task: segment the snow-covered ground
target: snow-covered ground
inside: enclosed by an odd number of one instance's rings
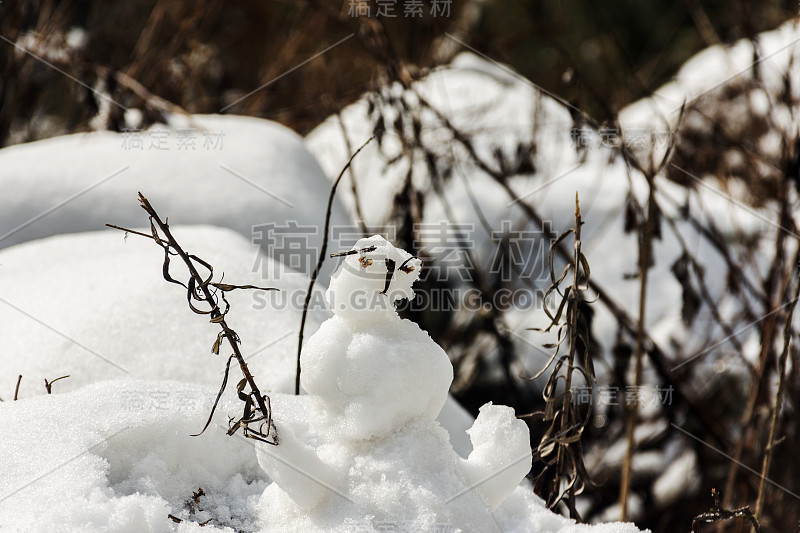
[[[202,427],[223,374],[224,358],[209,353],[214,327],[185,308],[184,292],[160,279],[161,251],[147,239],[111,231],[49,237],[1,251],[3,334],[11,342],[2,360],[2,375],[24,374],[19,401],[0,403],[0,423],[5,429],[0,448],[0,531],[200,531],[200,524],[212,518],[201,531],[307,531],[322,520],[324,530],[377,530],[388,524],[409,531],[432,525],[459,531],[451,521],[465,525],[484,497],[475,491],[434,493],[430,489],[412,490],[403,501],[416,505],[399,513],[384,510],[383,516],[337,522],[339,508],[298,516],[276,510],[288,503],[265,497],[270,481],[260,466],[255,445],[241,437],[226,437],[227,417],[242,409],[230,386],[206,434],[190,437]],[[232,292],[228,320],[242,337],[244,354],[261,387],[272,395],[277,425],[285,440],[276,450],[298,454],[315,441],[298,441],[294,447],[286,424],[302,427],[314,411],[307,403],[315,397],[297,397],[276,391],[291,389],[298,309],[263,307],[245,293]],[[406,385],[383,400],[411,415],[387,427],[391,420],[372,416],[384,436],[379,449],[353,457],[367,487],[382,487],[382,475],[392,475],[412,467],[425,476],[447,452],[453,465],[459,460],[444,431],[430,418],[423,429],[412,429],[421,422],[399,395],[420,393]],[[205,226],[173,228],[181,244],[226,273],[226,280],[245,283],[259,280],[249,269],[254,254],[246,239],[229,230]],[[520,487],[493,513],[483,515],[489,526],[504,531],[576,532],[585,529],[545,510],[528,487]],[[470,433],[478,458],[505,448],[493,440],[503,426],[499,420]],[[354,384],[369,378],[357,372],[316,372],[309,362],[309,379],[336,381],[350,375]],[[471,425],[453,404],[440,422],[454,434]],[[308,277],[297,272],[277,282],[283,292],[291,293],[305,286]],[[350,434],[347,425],[324,424],[328,438]],[[494,474],[489,459],[475,459],[476,475]],[[66,372],[70,377],[53,384],[53,395],[44,394],[43,378],[53,379]],[[369,420],[369,412],[342,415],[350,425]],[[337,343],[323,335],[316,343],[322,356]],[[328,314],[323,309],[310,313],[309,332]],[[426,412],[435,417],[446,398],[447,381],[434,407]],[[599,531],[619,533],[636,531],[632,526],[610,525]],[[429,433],[443,450],[433,454],[425,437]],[[363,354],[367,359],[388,354],[385,349]],[[397,492],[367,492],[396,500]],[[406,381],[422,370],[405,368]],[[442,513],[432,513],[434,499],[440,502]],[[307,461],[294,463],[299,469],[310,468]],[[377,409],[374,398],[362,408]],[[478,444],[489,440],[488,452]]]
[[[55,236],[23,244],[0,251],[0,322],[10,341],[0,362],[0,375],[9,376],[23,375],[20,398],[45,394],[41,379],[70,374],[70,378],[53,385],[56,392],[70,391],[101,380],[133,378],[179,380],[199,385],[218,386],[227,357],[212,355],[211,348],[217,333],[206,318],[193,314],[187,307],[185,290],[164,281],[161,270],[164,252],[149,239],[112,230]],[[281,292],[233,291],[227,297],[231,304],[230,322],[242,340],[242,351],[255,375],[259,376],[268,390],[293,391],[295,358],[302,302],[309,281],[305,275],[284,268],[280,279],[264,283],[259,272],[252,272],[253,265],[263,261],[271,269],[273,260],[260,254],[245,238],[232,230],[208,226],[177,226],[172,229],[181,246],[213,265],[216,273],[231,283],[275,287]],[[309,312],[308,327],[314,331],[329,313],[319,305]],[[174,278],[185,280],[185,268],[177,257],[170,264]],[[5,383],[2,396],[7,400],[9,384]]]
[[[5,436],[0,442],[0,465],[4,471],[0,481],[0,532],[129,532],[287,531],[278,523],[271,525],[259,502],[270,481],[259,466],[254,442],[224,434],[227,425],[223,412],[234,412],[239,405],[225,400],[213,424],[202,437],[190,437],[204,424],[209,408],[205,398],[215,390],[176,381],[144,381],[127,379],[104,381],[70,392],[19,400],[15,405],[0,404],[0,414]],[[574,526],[569,520],[548,512],[528,488],[519,487],[495,513],[498,524],[507,532],[568,533],[631,533],[637,530],[630,525]],[[374,531],[394,527],[396,531],[414,531],[415,517],[402,514],[395,519],[349,531]],[[302,411],[290,411],[292,397],[274,395],[275,411],[302,416]],[[202,488],[205,495],[192,502],[192,495]],[[168,518],[168,513],[184,521],[178,524]],[[442,523],[439,531],[457,531]],[[198,525],[212,518],[204,528]]]

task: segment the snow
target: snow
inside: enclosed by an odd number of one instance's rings
[[[493,148],[497,146],[508,155],[519,144],[535,143],[534,173],[510,178],[509,186],[523,201],[531,204],[556,235],[572,225],[575,191],[579,192],[583,221],[584,251],[592,268],[592,276],[625,310],[638,308],[639,283],[624,276],[635,271],[638,255],[636,234],[624,232],[624,206],[630,193],[643,203],[647,195],[646,179],[637,173],[629,173],[626,164],[608,147],[601,146],[598,133],[587,133],[588,142],[595,148],[580,153],[570,136],[573,125],[570,110],[503,68],[469,53],[462,53],[448,66],[436,70],[413,87],[461,131],[472,137],[476,150],[485,160],[493,161]],[[498,183],[477,167],[447,134],[440,120],[415,107],[432,141],[425,145],[455,166],[455,174],[441,184],[441,194],[430,186],[425,168],[414,168],[422,191],[428,191],[418,245],[436,257],[437,251],[453,249],[452,234],[437,228],[460,228],[477,265],[494,274],[492,262],[500,249],[502,235],[518,235],[516,243],[539,239],[545,252],[550,240],[528,221],[521,208]],[[647,322],[660,344],[697,342],[680,319],[681,288],[669,269],[682,253],[678,238],[665,227],[663,239],[654,243],[655,266],[650,275]],[[387,164],[401,149],[396,133],[387,130],[381,149],[372,142],[354,162],[354,172],[362,202],[362,211],[371,228],[383,228],[391,207],[392,195],[372,193],[370,188],[395,191],[402,187],[408,168],[402,164]],[[306,140],[331,179],[348,157],[337,116],[312,131]],[[547,341],[524,328],[542,326],[530,323],[530,308],[513,309],[505,315],[514,336],[516,347],[532,374],[542,362],[540,351],[531,348]],[[730,220],[748,223],[752,231],[764,229],[765,223],[754,216],[737,212],[730,202],[702,188],[697,192],[722,227]],[[340,115],[352,143],[371,134],[365,98],[344,109]],[[701,243],[696,230],[678,220],[679,235],[710,271],[725,268],[721,259]],[[602,346],[609,350],[617,340],[616,319],[598,304],[594,332]],[[665,215],[675,218],[688,192],[677,184],[661,180],[658,193],[673,200],[661,202]],[[527,279],[542,290],[546,283],[546,253],[539,256]],[[355,200],[348,187],[341,187],[342,202],[356,216]],[[713,294],[720,293],[721,278],[708,280]],[[700,316],[696,323],[703,338],[710,332]],[[517,293],[530,290],[520,282]]]
[[[234,405],[226,403],[216,417],[217,422],[201,438],[188,436],[202,428],[208,413],[207,397],[214,392],[208,388],[175,381],[112,380],[89,385],[72,392],[24,399],[0,404],[0,418],[6,430],[0,444],[0,531],[29,532],[143,532],[190,531],[176,528],[167,515],[190,518],[185,503],[201,486],[209,496],[200,501],[205,511],[194,518],[199,522],[212,515],[212,531],[233,531],[223,526],[249,529],[254,520],[255,506],[268,481],[258,467],[254,447],[244,439],[226,437],[224,411],[234,411]],[[160,405],[132,402],[132,398],[154,398],[165,391],[171,394]]]
[[[405,414],[391,427],[367,411],[348,415],[351,425],[368,427],[360,432],[328,424],[320,408],[343,408],[350,398],[306,395],[270,392],[281,444],[276,447],[225,435],[229,418],[242,409],[232,391],[224,395],[208,430],[201,437],[190,437],[203,426],[219,382],[222,358],[210,354],[210,325],[185,309],[184,292],[166,286],[157,267],[162,259],[159,249],[143,238],[107,231],[57,236],[0,251],[1,297],[29,313],[28,317],[3,306],[2,328],[10,352],[25,355],[0,359],[3,375],[25,374],[20,401],[0,403],[0,425],[5,428],[0,447],[0,531],[28,532],[375,531],[390,527],[412,531],[444,527],[446,531],[536,531],[540,533],[576,533],[590,530],[549,512],[526,484],[516,487],[531,464],[527,428],[507,407],[486,405],[469,433],[475,451],[465,460],[459,457],[435,417],[435,409],[423,407],[411,418],[407,405],[417,390],[411,369],[393,368],[407,388],[382,394],[380,382],[362,391],[374,401],[361,409]],[[249,268],[254,258],[247,240],[228,228],[174,226],[172,231],[184,246],[210,262],[233,283],[261,281]],[[265,308],[253,313],[247,294],[234,291],[228,320],[243,338],[243,349],[286,330],[295,336],[298,310]],[[418,381],[425,383],[425,371],[435,376],[419,396],[432,395],[426,405],[443,405],[450,375],[446,355],[410,321],[424,339],[404,351],[370,351],[374,359],[440,355],[441,365],[425,361],[425,370],[416,369]],[[282,358],[294,352],[289,338],[247,362],[263,389],[285,388],[291,373],[281,373]],[[361,332],[375,345],[393,341],[385,324]],[[64,370],[72,376],[56,383],[50,396],[34,385],[43,374],[51,379]],[[406,292],[415,277],[414,271],[398,271],[389,288]],[[637,531],[631,524],[608,524],[590,529],[599,533],[630,533]],[[279,280],[284,291],[294,291],[308,280],[300,274]],[[360,263],[354,255],[345,257],[336,281],[347,285],[349,261]],[[367,324],[334,316],[325,322],[345,328]],[[375,247],[391,257],[407,257],[384,242]],[[86,347],[77,346],[47,330],[46,323]],[[304,359],[313,351],[319,330],[304,347]],[[328,315],[317,309],[310,314],[311,325]],[[127,374],[98,358],[98,354],[126,369]],[[303,377],[315,376],[311,364]],[[338,375],[327,373],[328,386]],[[394,326],[404,323],[394,315]]]
[[[669,464],[669,465],[656,480],[653,486],[653,497],[659,505],[666,506],[671,504],[690,493],[698,491],[700,487],[700,478],[697,466],[697,458],[695,453],[690,450],[687,450]]]
[[[360,239],[351,251],[359,252],[347,256],[332,278],[327,293],[327,300],[335,315],[356,329],[360,330],[394,321],[396,314],[394,303],[404,299],[413,299],[414,294],[411,285],[419,278],[422,261],[407,252],[397,249],[379,235],[368,238]],[[392,273],[387,285],[387,272]]]
[[[726,129],[738,123],[746,128],[752,116],[769,116],[770,128],[773,132],[790,133],[797,128],[797,117],[785,103],[788,97],[797,102],[800,78],[793,65],[800,50],[800,28],[796,19],[791,19],[776,29],[756,35],[756,40],[742,39],[732,44],[711,46],[695,55],[682,66],[672,81],[659,88],[651,95],[628,106],[620,112],[619,121],[624,128],[632,129],[641,128],[667,133],[676,129],[682,106],[702,103],[703,99],[712,100],[730,89],[745,88],[743,97],[731,99],[722,96],[719,116],[713,118]],[[645,148],[656,148],[652,160],[657,161],[662,157],[668,145],[664,142],[660,146],[648,144]],[[701,121],[694,126],[709,129],[713,121],[690,115],[688,119]],[[780,146],[762,146],[763,154],[778,155]],[[791,94],[781,95],[785,87],[789,88]],[[638,156],[645,157],[641,151]]]
[[[530,468],[532,458],[528,428],[516,419],[513,408],[505,406],[494,406],[490,402],[480,408],[478,417],[468,433],[473,444],[473,450],[467,459],[459,462],[468,479],[486,499],[492,509],[496,509],[507,495],[520,483],[520,474],[525,475]]]
[[[523,242],[539,239],[547,249],[548,240],[501,185],[479,168],[440,119],[419,101],[425,100],[468,138],[479,157],[491,167],[498,168],[497,152],[513,165],[517,147],[533,145],[532,170],[507,180],[515,194],[531,205],[556,235],[571,226],[575,191],[579,192],[583,222],[583,249],[592,268],[592,278],[632,317],[638,307],[639,283],[634,276],[638,258],[637,233],[625,231],[625,206],[630,195],[642,205],[647,202],[647,179],[625,163],[612,143],[603,142],[601,133],[585,128],[581,150],[574,136],[573,108],[543,93],[511,69],[464,51],[451,64],[436,69],[404,91],[398,85],[382,90],[379,97],[367,95],[316,127],[307,137],[307,144],[331,180],[349,157],[344,136],[355,146],[370,135],[378,113],[388,126],[380,147],[375,142],[365,148],[353,164],[360,209],[350,186],[340,188],[342,202],[354,218],[361,212],[372,231],[391,231],[392,196],[402,188],[411,168],[415,187],[424,192],[424,208],[416,242],[423,252],[453,260],[454,239],[462,240],[483,273],[499,274],[491,268],[504,236]],[[727,180],[723,186],[711,176],[681,176],[693,184],[689,189],[669,180],[663,171],[656,177],[658,206],[673,224],[662,221],[662,237],[652,242],[654,266],[649,273],[646,319],[648,331],[659,346],[677,346],[676,358],[696,353],[726,337],[704,304],[688,326],[681,316],[683,290],[671,268],[688,251],[703,265],[708,292],[733,330],[743,329],[741,296],[728,293],[725,276],[710,273],[728,271],[725,260],[681,213],[684,206],[704,225],[721,229],[723,237],[758,242],[754,263],[743,268],[755,281],[763,275],[775,234],[775,205],[747,208],[749,191],[745,181]],[[650,140],[641,149],[629,144],[645,168],[650,160],[658,164],[677,121],[680,104],[710,97],[730,84],[751,80],[754,89],[745,96],[741,109],[721,104],[720,118],[727,120],[751,116],[750,101],[762,112],[771,101],[774,115],[781,115],[781,73],[795,74],[789,67],[798,49],[798,27],[790,21],[779,28],[758,36],[760,80],[752,81],[753,46],[747,39],[730,46],[715,46],[696,55],[680,70],[675,81],[656,91],[656,96],[634,103],[621,111],[619,136],[643,132]],[[421,144],[454,173],[438,179],[434,188],[425,157],[399,158],[404,149],[393,123],[401,106],[421,122]],[[524,329],[545,325],[531,322],[531,306],[513,307],[503,315],[528,374],[537,371],[543,360],[536,347],[549,340]],[[592,330],[607,354],[617,341],[617,319],[598,302]],[[780,152],[781,132],[796,131],[796,119],[788,115],[769,118],[779,129],[760,138],[767,158]],[[531,256],[535,264],[524,283],[514,284],[514,296],[531,296],[530,282],[541,293],[546,286],[545,255]],[[457,285],[456,297],[467,294],[465,281],[449,270],[448,283]],[[464,296],[459,309],[455,321],[467,321],[474,314]],[[738,340],[747,345],[757,331],[743,330]],[[688,115],[687,120],[701,119],[698,113]]]
[[[7,337],[4,354],[22,354],[0,358],[0,375],[6,376],[0,394],[5,399],[14,394],[12,378],[22,373],[20,397],[46,393],[41,380],[71,375],[52,386],[57,391],[69,391],[100,380],[130,378],[169,379],[210,386],[219,386],[227,357],[212,355],[211,348],[217,332],[206,319],[188,310],[185,290],[162,279],[163,251],[148,239],[111,230],[50,237],[5,249],[0,254],[0,332]],[[288,303],[284,306],[258,305],[257,292],[233,291],[227,297],[231,304],[229,321],[242,340],[242,350],[253,373],[271,390],[293,391],[295,356],[301,308]],[[185,227],[173,226],[174,236],[184,247],[213,265],[216,274],[233,283],[281,288],[282,295],[306,293],[307,276],[286,270],[278,280],[265,280],[252,268],[261,261],[271,263],[241,235],[228,229],[205,226]],[[307,328],[314,330],[329,314],[319,307],[310,311]],[[173,278],[186,279],[185,268],[177,257],[170,262]]]
[[[0,179],[4,192],[0,197],[0,248],[54,234],[99,230],[108,222],[128,227],[142,225],[142,212],[137,203],[137,192],[142,191],[157,209],[176,224],[207,224],[230,228],[261,245],[265,253],[310,275],[317,255],[301,252],[320,248],[330,186],[313,156],[306,149],[302,139],[289,129],[270,121],[241,116],[195,115],[172,117],[170,126],[156,125],[145,131],[81,133],[0,149]],[[350,222],[337,200],[332,207],[332,224],[350,228]],[[300,232],[305,241],[301,250],[291,249],[291,241],[280,238],[288,231]],[[331,271],[324,270],[321,279],[325,282]]]
[[[452,378],[452,368],[446,354],[414,322],[400,319],[394,308],[395,301],[414,296],[410,285],[419,277],[420,261],[404,251],[397,249],[379,235],[357,241],[353,249],[360,252],[346,257],[332,278],[327,293],[328,302],[335,316],[323,324],[303,347],[301,384],[319,403],[318,410],[323,416],[322,424],[355,438],[368,439],[404,425],[413,418],[423,415],[433,421],[444,405]],[[387,288],[386,281],[389,260],[396,268]],[[385,401],[386,397],[395,399],[390,404]]]
[[[743,39],[730,45],[716,45],[709,47],[695,55],[682,66],[673,81],[655,91],[652,97],[642,99],[633,106],[638,107],[651,107],[649,112],[652,117],[662,116],[669,117],[677,115],[676,111],[683,103],[692,101],[723,85],[735,83],[738,78],[748,78],[752,76],[754,66],[758,68],[766,87],[774,88],[783,84],[782,75],[788,71],[795,82],[797,74],[790,69],[792,58],[800,49],[798,42],[798,21],[791,19],[776,29],[759,34],[756,39],[757,52],[749,39]],[[797,85],[793,83],[796,91]]]
[[[24,399],[12,404],[0,403],[0,421],[6,429],[0,447],[0,531],[29,532],[133,532],[285,531],[302,530],[262,514],[262,506],[272,486],[259,467],[255,444],[242,438],[225,436],[226,421],[221,412],[235,410],[235,403],[226,400],[210,429],[201,437],[189,437],[204,423],[208,410],[204,398],[214,390],[173,381],[112,380],[84,387],[72,392]],[[501,531],[552,533],[631,533],[637,530],[629,524],[608,524],[601,526],[575,526],[570,520],[550,513],[528,488],[518,488],[495,513]],[[196,400],[157,406],[131,403],[130,397],[148,397],[167,389]],[[413,432],[398,442],[429,458],[428,467],[437,468],[438,454],[429,455],[425,446],[432,442],[415,442]],[[285,412],[291,405],[297,409],[291,413],[302,419],[302,403],[286,395],[275,395],[275,412]],[[419,531],[407,513],[399,511],[397,520],[383,522],[382,526],[396,525],[396,530]],[[376,475],[372,486],[382,497],[398,487],[383,484]],[[187,503],[201,486],[206,494],[199,499],[200,510]],[[344,531],[374,531],[362,520]],[[167,517],[168,513],[189,522],[176,524]],[[210,518],[214,519],[201,529],[198,524]],[[439,433],[439,443],[446,442],[446,435]],[[457,530],[442,523],[443,531]]]

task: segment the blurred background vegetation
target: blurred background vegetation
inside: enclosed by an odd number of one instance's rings
[[[192,113],[234,113],[273,119],[304,134],[325,118],[387,79],[417,77],[432,67],[445,62],[462,49],[447,33],[496,60],[506,62],[535,83],[579,107],[599,121],[612,118],[618,109],[663,85],[687,58],[708,45],[733,41],[777,26],[796,12],[796,3],[787,0],[743,1],[706,0],[593,2],[589,0],[492,1],[460,0],[442,4],[450,13],[431,16],[426,3],[424,17],[404,17],[407,1],[397,0],[393,17],[375,17],[376,4],[371,5],[371,17],[352,17],[357,2],[349,0],[278,1],[164,0],[130,2],[112,1],[13,0],[0,3],[0,74],[0,146],[93,128],[123,129],[122,109],[114,108],[100,121],[89,123],[98,110],[97,95],[12,46],[21,36],[30,35],[26,48],[123,105],[148,109],[145,125],[160,120],[157,96]],[[317,58],[307,60],[353,33],[354,37]],[[264,84],[264,88],[237,104],[238,99]]]

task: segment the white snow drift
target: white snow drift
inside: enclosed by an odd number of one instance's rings
[[[249,117],[209,115],[173,116],[171,126],[155,125],[146,131],[121,133],[105,132],[79,133],[0,149],[0,183],[4,189],[0,199],[0,248],[54,234],[99,230],[110,222],[130,227],[142,225],[142,212],[137,203],[137,192],[141,191],[175,224],[209,224],[233,229],[261,245],[267,254],[309,274],[317,257],[298,253],[296,238],[302,238],[302,250],[319,250],[330,186],[315,159],[294,132],[274,122]],[[333,205],[332,224],[348,226],[349,220],[337,202]],[[331,273],[326,270],[322,280]]]

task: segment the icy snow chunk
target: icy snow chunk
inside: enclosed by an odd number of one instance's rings
[[[477,419],[468,433],[473,444],[473,451],[466,460],[461,460],[462,468],[476,488],[488,501],[493,510],[509,495],[531,469],[532,455],[527,425],[515,417],[513,408],[505,406],[495,406],[490,403],[481,407]]]
[[[279,439],[280,452],[275,452],[270,446],[259,446],[258,451],[258,461],[262,469],[271,473],[273,481],[284,490],[293,501],[297,503],[300,508],[308,510],[312,509],[324,499],[327,491],[339,492],[335,487],[338,483],[336,472],[319,458],[304,440],[296,436],[293,428],[288,424],[282,424]]]

